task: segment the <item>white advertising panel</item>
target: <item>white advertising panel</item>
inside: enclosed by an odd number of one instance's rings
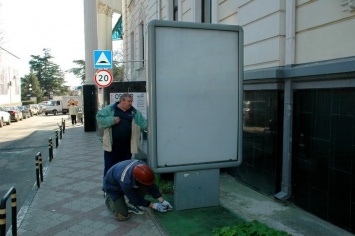
[[[153,21],[148,24],[149,47],[148,56],[148,100],[150,100],[148,111],[149,123],[148,141],[149,159],[156,171],[165,172],[179,170],[185,170],[237,166],[241,161],[242,113],[242,40],[240,27],[234,26],[203,24],[183,22],[171,22]]]

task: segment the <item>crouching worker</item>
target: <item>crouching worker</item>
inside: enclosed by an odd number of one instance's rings
[[[117,220],[122,221],[129,219],[129,213],[140,214],[145,214],[144,208],[149,207],[160,212],[166,212],[173,209],[172,205],[168,201],[164,200],[158,188],[155,184],[155,177],[154,173],[150,167],[142,161],[136,160],[126,160],[116,164],[109,169],[104,177],[103,183],[103,187],[106,194],[105,204],[113,213]],[[159,202],[154,203],[144,199],[145,194],[150,194],[155,199]]]

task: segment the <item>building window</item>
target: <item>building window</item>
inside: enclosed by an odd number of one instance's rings
[[[178,0],[173,0],[173,19],[174,21],[178,21]]]
[[[143,21],[139,26],[139,57],[140,63],[139,61],[140,68],[144,67],[144,26]]]
[[[211,0],[201,0],[201,22],[204,23],[211,23]]]
[[[134,57],[135,59],[134,53],[135,49],[134,51],[135,44],[134,46],[134,33],[133,31],[130,35],[130,63],[131,75],[133,74],[134,66]]]

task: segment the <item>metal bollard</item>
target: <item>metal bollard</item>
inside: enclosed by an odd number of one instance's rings
[[[57,149],[59,145],[58,136],[58,130],[55,131],[56,141],[56,147]]]
[[[63,135],[65,132],[65,120],[63,120],[62,123],[63,131]]]
[[[49,161],[52,161],[53,157],[53,148],[52,139],[50,136],[49,141]]]
[[[60,130],[60,139],[62,139],[62,125],[59,126]]]
[[[35,158],[36,170],[36,175],[37,187],[40,188],[40,183],[43,182],[43,172],[42,157],[41,152],[38,152]]]
[[[1,236],[5,236],[6,234],[6,205],[7,199],[11,196],[12,217],[12,235],[17,235],[17,210],[16,193],[16,189],[13,187],[10,188],[10,189],[4,196],[1,200],[0,211],[0,234]]]

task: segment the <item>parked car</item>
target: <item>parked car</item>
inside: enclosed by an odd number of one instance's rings
[[[32,109],[32,108],[36,110],[36,115],[39,115],[40,114],[40,110],[38,104],[32,104],[30,105],[31,109]]]
[[[31,117],[31,116],[30,112],[28,108],[24,106],[17,106],[22,113],[23,117],[23,119],[26,119]]]
[[[29,109],[31,116],[38,115],[38,109],[36,105],[35,107],[32,103],[31,105],[27,105],[25,106]]]
[[[33,104],[36,105],[38,108],[38,114],[42,114],[43,112],[43,105],[39,104]]]
[[[0,127],[2,127],[5,125],[3,124],[10,125],[11,123],[11,116],[4,108],[0,107]]]
[[[15,106],[16,107],[4,107],[4,108],[11,116],[11,120],[16,121],[16,122],[22,120],[23,120],[23,116],[21,111]]]

